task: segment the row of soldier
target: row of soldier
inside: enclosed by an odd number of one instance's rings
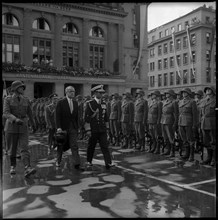
[[[216,93],[214,87],[206,87],[204,91],[200,90],[196,92],[192,92],[188,87],[175,94],[174,90],[169,90],[162,95],[159,91],[155,91],[149,94],[147,99],[144,98],[144,91],[137,88],[135,98],[128,92],[123,93],[121,97],[117,92],[109,96],[105,93],[102,98],[106,102],[109,119],[109,140],[112,145],[119,146],[123,148],[135,148],[142,151],[146,150],[149,152],[156,154],[168,155],[175,158],[175,151],[180,150],[180,155],[184,160],[194,161],[194,156],[197,151],[201,153],[202,164],[207,164],[214,165],[216,158],[216,128],[215,121]],[[79,131],[80,139],[86,139],[84,125],[84,114],[87,102],[92,98],[89,96],[83,97],[79,95],[75,97],[78,103],[79,111]],[[58,98],[55,94],[50,97],[53,104],[47,105],[45,113],[45,120],[49,128],[53,128],[50,133],[49,144],[51,150],[52,138],[55,131],[55,125],[52,126],[48,119],[49,112],[48,108],[52,108],[51,112],[55,110],[55,103]],[[206,148],[207,154],[207,159],[203,160],[204,147]],[[150,149],[146,149],[146,139]],[[182,156],[182,150],[185,150],[185,154]]]

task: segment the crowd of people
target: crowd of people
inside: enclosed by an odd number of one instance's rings
[[[87,156],[87,163],[92,167],[92,160],[94,153],[95,146],[98,141],[104,156],[106,168],[112,166],[111,157],[108,150],[108,146],[111,145],[123,148],[134,148],[139,151],[146,151],[150,153],[163,155],[171,157],[175,157],[175,152],[178,150],[182,159],[187,160],[191,162],[195,160],[195,154],[200,152],[201,156],[200,163],[215,166],[216,161],[216,91],[214,87],[205,87],[203,91],[192,92],[189,88],[185,88],[176,93],[171,89],[162,94],[158,91],[151,92],[146,98],[143,89],[137,89],[134,96],[127,92],[122,94],[114,93],[109,96],[104,90],[102,85],[97,86],[92,89],[93,96],[85,96],[79,95],[75,96],[75,91],[74,87],[70,86],[65,89],[66,97],[60,97],[56,94],[53,94],[49,97],[44,97],[31,100],[19,94],[19,90],[25,89],[25,85],[18,81],[15,87],[12,82],[12,91],[10,95],[6,97],[4,102],[3,117],[7,120],[4,126],[6,133],[10,133],[7,129],[8,124],[14,125],[24,118],[29,117],[28,126],[33,132],[37,131],[48,135],[49,154],[55,147],[55,133],[67,130],[68,138],[68,143],[74,156],[75,168],[82,170],[78,153],[78,147],[77,140],[84,140],[88,142]],[[23,97],[27,103],[23,108],[24,114],[20,106],[18,113],[14,105],[13,99],[19,96]],[[25,158],[29,158],[28,153],[26,153],[27,137],[24,137],[25,143],[21,152],[26,167],[31,167]],[[60,166],[63,150],[59,146],[56,165]],[[16,165],[14,161],[16,150],[14,149],[12,154],[10,154],[11,158],[12,174]],[[73,100],[72,105],[73,109],[71,113],[71,104],[70,100]],[[15,148],[16,143],[14,141],[11,147]],[[32,113],[29,115],[29,107]],[[204,153],[206,147],[206,156]],[[19,133],[21,130],[15,132]]]

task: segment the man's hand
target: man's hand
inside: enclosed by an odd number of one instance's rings
[[[23,120],[22,120],[18,118],[16,118],[15,123],[19,125],[22,125],[23,124]]]
[[[61,132],[62,130],[63,129],[59,128],[58,127],[57,132]]]

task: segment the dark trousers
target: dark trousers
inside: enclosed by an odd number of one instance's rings
[[[51,150],[51,147],[54,142],[54,138],[55,130],[57,129],[53,128],[49,128],[48,139],[49,150],[50,148]]]
[[[111,157],[109,149],[108,150],[107,133],[105,132],[99,132],[95,133],[92,133],[91,137],[90,138],[88,143],[87,156],[87,161],[91,163],[94,155],[95,149],[98,140],[99,142],[99,144],[104,157],[105,165],[111,164]]]

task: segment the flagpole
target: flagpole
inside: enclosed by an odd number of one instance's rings
[[[174,30],[172,32],[172,37],[174,49],[174,53],[175,63],[178,74],[178,75],[180,78],[181,80],[182,78],[180,72],[180,70],[177,62],[176,53],[175,43],[175,39]]]
[[[186,29],[188,41],[188,46],[190,57],[191,66],[192,72],[193,77],[195,78],[194,65],[192,53],[191,48],[190,36],[189,31],[189,25],[186,25]]]

